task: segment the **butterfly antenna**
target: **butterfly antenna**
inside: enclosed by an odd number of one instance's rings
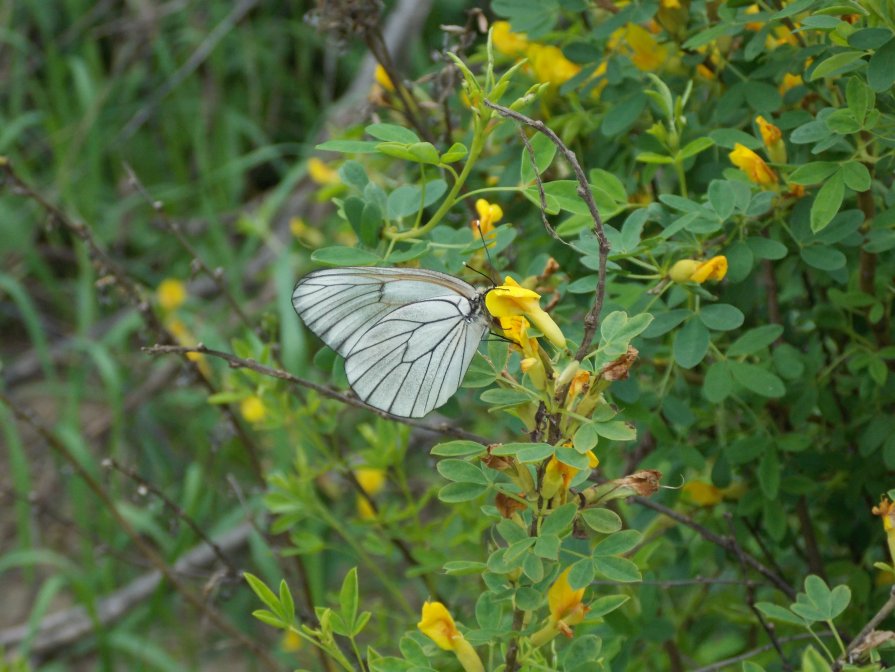
[[[487,274],[480,270],[473,267],[467,263],[463,261],[463,265],[470,270],[484,277],[494,286],[493,279]]]
[[[494,264],[489,252],[487,243],[486,243],[484,238],[484,234],[481,227],[480,220],[476,219],[473,221],[475,226],[479,233],[483,246],[486,257],[487,257],[489,266],[493,269],[495,269]],[[490,276],[487,276],[493,287],[497,285]],[[486,274],[479,272],[483,275]]]

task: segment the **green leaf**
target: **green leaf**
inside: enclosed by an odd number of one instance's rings
[[[574,180],[558,180],[544,183],[544,190],[548,197],[552,197],[562,210],[576,214],[589,215],[590,213],[586,203],[578,194],[578,182]],[[607,192],[598,185],[590,185],[591,192],[602,216],[606,218],[619,211],[619,207]],[[528,188],[526,192],[533,190],[535,199],[538,199],[536,187],[532,186]]]
[[[438,152],[434,145],[428,142],[419,142],[411,144],[408,148],[410,153],[416,162],[425,164],[438,165],[441,160]]]
[[[664,335],[679,325],[685,320],[693,314],[689,309],[676,309],[661,313],[654,314],[654,320],[644,332],[644,338],[655,338]]]
[[[589,468],[589,460],[588,456],[582,454],[570,447],[565,447],[561,446],[554,449],[554,455],[557,460],[567,465],[576,469],[583,470]]]
[[[583,558],[572,565],[568,575],[568,580],[569,584],[573,590],[586,587],[594,580],[594,562],[589,558]]]
[[[475,561],[449,561],[444,564],[444,568],[445,574],[457,576],[476,575],[480,575],[486,567],[486,563]]]
[[[846,97],[848,108],[859,124],[863,124],[867,114],[868,110],[872,108],[875,102],[875,94],[864,82],[860,77],[853,76],[849,78],[846,87]]]
[[[456,503],[468,501],[475,499],[487,491],[487,487],[478,484],[470,483],[450,483],[440,489],[438,496],[439,500],[448,503]]]
[[[565,532],[570,529],[573,522],[578,511],[578,506],[577,502],[570,502],[554,510],[542,521],[540,531],[541,535],[561,535]]]
[[[381,257],[374,253],[360,248],[347,247],[343,246],[334,246],[317,249],[311,255],[311,260],[324,264],[334,266],[366,266],[373,265],[381,261]]]
[[[542,532],[532,549],[534,554],[541,558],[556,561],[559,557],[559,552],[561,544],[561,539],[555,535],[546,535]]]
[[[817,233],[822,230],[828,225],[839,210],[843,201],[845,184],[842,172],[840,171],[832,175],[821,187],[816,195],[811,207],[810,216],[810,224],[812,232]]]
[[[441,475],[448,480],[461,483],[473,483],[481,485],[487,485],[489,481],[480,467],[464,460],[456,459],[445,459],[438,462],[436,468]]]
[[[861,130],[861,125],[853,115],[849,109],[838,109],[826,116],[823,120],[828,129],[837,134],[842,135],[847,135],[855,133]]]
[[[599,435],[596,428],[596,423],[591,422],[581,426],[576,432],[573,437],[573,446],[579,452],[584,453],[595,448],[599,440]]]
[[[837,171],[839,167],[839,163],[830,161],[815,161],[801,165],[793,171],[789,178],[790,182],[803,185],[810,185],[822,182]]]
[[[404,127],[392,124],[382,123],[370,124],[365,128],[365,132],[369,135],[381,141],[408,144],[419,143],[420,139],[415,132]]]
[[[712,208],[721,220],[725,220],[733,214],[736,205],[735,201],[734,190],[729,181],[725,180],[713,180],[709,185],[708,194],[708,198]]]
[[[361,217],[359,237],[362,243],[369,247],[374,247],[378,241],[380,228],[382,223],[382,214],[378,205],[371,202],[366,202],[362,211]]]
[[[281,619],[285,618],[280,601],[276,594],[258,577],[247,572],[243,572],[243,577],[253,591],[264,604]]]
[[[600,436],[610,440],[619,441],[628,441],[636,439],[636,429],[628,425],[623,421],[613,421],[601,423],[594,423],[594,429]]]
[[[860,50],[851,50],[837,53],[820,62],[811,71],[807,81],[813,81],[817,79],[831,75],[845,69],[853,63],[864,56],[864,51]]]
[[[580,514],[586,525],[595,531],[604,534],[611,534],[619,531],[623,525],[621,519],[615,512],[605,508],[600,507],[583,509]]]
[[[814,245],[802,249],[800,255],[803,261],[808,265],[814,268],[825,271],[833,271],[842,268],[846,265],[846,257],[840,250],[822,245]]]
[[[728,397],[733,390],[734,383],[730,369],[726,361],[720,361],[712,364],[707,370],[703,383],[703,393],[706,399],[713,403],[719,403]]]
[[[593,564],[594,570],[608,579],[614,581],[629,583],[642,581],[642,576],[636,564],[626,558],[618,557],[593,557]]]
[[[766,602],[757,602],[755,605],[757,609],[767,616],[770,619],[802,627],[805,627],[805,620],[792,613],[788,609],[772,603]]]
[[[346,575],[341,586],[339,597],[340,609],[340,613],[349,631],[353,630],[356,622],[359,601],[358,594],[359,591],[358,586],[357,567],[353,567]]]
[[[338,172],[341,182],[362,192],[369,180],[365,171],[361,164],[355,161],[348,160],[339,168]]]
[[[636,530],[625,530],[612,534],[597,544],[592,552],[595,557],[602,557],[619,555],[629,551],[639,544],[642,539],[642,534]]]
[[[842,165],[842,175],[845,186],[857,192],[861,192],[869,190],[871,186],[871,176],[869,171],[865,165],[857,161],[848,161]]]
[[[786,245],[775,240],[758,236],[754,236],[746,239],[746,243],[753,254],[755,258],[762,259],[778,260],[786,257],[788,252]]]
[[[742,325],[745,318],[742,312],[737,308],[729,304],[710,304],[702,306],[698,315],[703,324],[710,329],[718,331],[728,331],[736,329]]]
[[[676,335],[674,340],[673,351],[675,362],[683,368],[688,369],[695,367],[703,360],[708,350],[710,338],[708,330],[701,321],[693,319],[689,321]]]
[[[537,167],[538,175],[542,174],[550,165],[556,153],[556,146],[545,134],[537,133],[529,140],[534,154]],[[531,161],[527,148],[523,146],[521,155],[520,166],[520,180],[523,185],[527,185],[535,179],[534,171],[532,170]]]
[[[491,451],[491,455],[502,456],[514,456],[519,461],[524,463],[531,462],[539,462],[552,456],[555,451],[555,447],[549,444],[543,443],[507,443],[492,447]]]
[[[762,147],[762,141],[758,139],[754,136],[737,129],[722,128],[713,130],[709,133],[709,137],[714,141],[716,145],[729,149],[734,149],[736,144],[741,144],[752,150],[756,150]]]
[[[316,149],[324,151],[329,151],[342,153],[359,154],[376,153],[378,143],[369,141],[345,140],[330,140],[317,145]]]
[[[782,381],[779,377],[767,370],[757,365],[744,362],[728,361],[729,366],[734,379],[745,388],[761,396],[769,398],[778,398],[784,396],[786,390]]]
[[[714,146],[714,142],[710,137],[702,136],[686,144],[678,153],[678,160],[684,160],[700,153]]]
[[[816,650],[813,646],[808,645],[803,652],[800,667],[800,672],[832,672],[832,668],[830,664],[821,653]]]
[[[876,51],[876,53],[871,57],[867,71],[867,77],[869,86],[877,92],[884,92],[891,88],[895,82],[895,38],[892,38]]]
[[[769,324],[749,330],[739,337],[727,350],[726,355],[733,357],[751,354],[770,345],[781,336],[784,330],[781,325],[773,324]]]
[[[487,451],[484,445],[471,441],[463,440],[456,440],[437,444],[431,449],[430,454],[434,456],[447,457],[464,457],[483,454]]]
[[[671,156],[659,154],[654,152],[641,152],[636,155],[635,160],[641,162],[651,164],[670,164],[674,163],[674,159]]]
[[[636,123],[647,104],[647,98],[641,91],[637,91],[616,103],[607,110],[601,124],[601,132],[608,137],[618,136],[628,130]]]
[[[759,464],[757,475],[761,491],[768,503],[774,502],[777,498],[779,491],[782,474],[781,473],[781,466],[777,452],[772,446],[765,450],[763,455]]]
[[[588,618],[599,618],[617,609],[630,600],[630,596],[624,595],[609,595],[598,598],[589,605]]]
[[[497,389],[491,389],[487,390],[480,395],[481,400],[496,407],[513,406],[523,404],[532,401],[532,396],[528,392],[518,389],[509,389],[499,388]]]
[[[463,143],[454,143],[446,152],[441,155],[441,162],[447,164],[462,160],[468,153],[468,149]]]
[[[282,612],[288,623],[295,623],[295,607],[294,600],[289,589],[288,585],[285,580],[281,580],[279,587],[279,597],[282,608]]]

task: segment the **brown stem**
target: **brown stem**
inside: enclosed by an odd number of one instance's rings
[[[895,586],[890,591],[890,595],[888,600],[862,629],[856,637],[848,644],[845,652],[836,662],[834,669],[837,670],[841,669],[842,663],[849,659],[851,652],[858,648],[876,627],[891,613],[895,610]]]
[[[661,513],[694,530],[706,540],[718,546],[731,555],[737,556],[735,541],[721,536],[709,530],[705,527],[695,522],[692,518],[644,497],[634,496],[629,500]],[[796,591],[785,580],[754,557],[743,551],[742,561],[763,576],[774,586],[792,600],[796,599]]]
[[[325,397],[339,401],[347,405],[368,410],[382,417],[430,432],[478,442],[484,445],[490,442],[487,438],[452,426],[446,423],[435,425],[408,418],[393,415],[368,405],[357,398],[331,389],[323,385],[301,378],[283,370],[265,366],[251,359],[243,359],[229,353],[210,349],[200,343],[195,346],[156,345],[142,348],[143,352],[153,355],[199,353],[225,360],[234,369],[243,368],[296,385],[310,389]]]
[[[602,219],[593,197],[587,178],[575,154],[562,141],[553,130],[546,126],[542,121],[533,119],[513,110],[494,103],[486,99],[483,104],[492,109],[502,116],[528,126],[545,135],[550,139],[573,169],[578,183],[577,193],[586,204],[594,224],[593,229],[599,245],[598,284],[593,305],[584,319],[584,336],[574,358],[581,362],[590,352],[590,347],[599,325],[599,318],[605,297],[606,279],[606,265],[610,249],[610,245],[605,233]]]

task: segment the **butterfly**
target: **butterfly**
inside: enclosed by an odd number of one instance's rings
[[[493,319],[485,307],[484,298],[488,290],[481,292],[466,282],[449,275],[431,270],[376,267],[343,267],[313,271],[299,280],[292,294],[293,307],[306,325],[330,347],[345,358],[345,370],[351,389],[368,405],[396,416],[418,418],[443,405],[458,389],[482,338],[489,329]]]

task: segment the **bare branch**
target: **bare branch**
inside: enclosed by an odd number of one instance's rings
[[[313,390],[325,397],[339,401],[347,405],[368,410],[382,417],[430,432],[478,442],[484,444],[491,442],[484,437],[452,426],[447,423],[430,424],[410,418],[396,416],[371,406],[353,396],[339,392],[321,384],[301,378],[283,370],[263,365],[251,359],[243,359],[229,353],[210,349],[202,344],[194,346],[157,345],[141,349],[150,355],[199,353],[226,360],[232,368],[243,368],[299,386]]]
[[[888,600],[862,629],[859,633],[848,645],[844,654],[836,662],[834,667],[835,671],[841,669],[843,660],[851,661],[851,654],[862,645],[862,644],[881,622],[895,610],[895,586],[890,591],[890,595]]]
[[[576,156],[562,141],[553,130],[546,126],[542,121],[534,119],[485,99],[483,104],[502,116],[533,128],[548,137],[571,166],[578,182],[577,193],[586,204],[594,224],[593,230],[598,242],[599,253],[598,274],[598,284],[593,305],[584,319],[584,335],[575,357],[579,362],[589,354],[590,347],[597,330],[605,296],[606,282],[606,265],[610,249],[610,245],[605,233],[602,219],[593,197],[587,177]]]
[[[572,245],[563,239],[559,235],[548,220],[546,215],[547,205],[546,196],[542,180],[539,173],[535,155],[528,137],[522,127],[520,126],[518,130],[523,143],[529,158],[530,165],[534,174],[539,196],[540,206],[540,213],[543,225],[550,236],[562,244],[572,247]]]

